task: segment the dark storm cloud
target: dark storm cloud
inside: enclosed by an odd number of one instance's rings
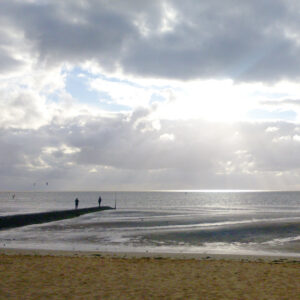
[[[32,45],[32,51],[39,57],[40,62],[55,63],[71,62],[77,64],[91,59],[108,70],[112,70],[117,66],[121,66],[125,72],[146,76],[184,79],[201,78],[231,78],[244,81],[272,81],[284,78],[294,79],[299,77],[300,58],[297,37],[300,26],[298,5],[296,1],[271,0],[257,1],[238,1],[234,0],[218,1],[155,1],[143,2],[130,0],[126,1],[38,1],[34,2],[3,0],[0,5],[1,25],[24,33],[26,41]],[[161,31],[166,22],[169,30]],[[174,11],[174,19],[166,14]]]
[[[80,63],[90,59],[96,59],[100,64],[109,68],[113,67],[122,50],[123,40],[129,36],[133,30],[131,23],[123,17],[120,13],[107,10],[104,6],[95,8],[91,5],[86,8],[82,7],[81,8],[69,1],[61,3],[57,1],[42,4],[5,1],[2,5],[1,13],[9,19],[8,26],[12,26],[16,30],[24,31],[26,39],[31,42],[39,56],[41,62],[54,63],[69,62],[76,63]]]

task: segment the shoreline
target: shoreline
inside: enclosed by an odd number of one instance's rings
[[[0,255],[12,255],[43,256],[75,257],[93,257],[116,258],[123,258],[127,259],[138,258],[151,258],[185,260],[214,260],[237,261],[262,262],[291,262],[300,263],[300,256],[268,255],[228,254],[212,254],[208,252],[206,253],[190,253],[158,252],[132,252],[94,251],[62,250],[31,249],[13,248],[0,248]]]

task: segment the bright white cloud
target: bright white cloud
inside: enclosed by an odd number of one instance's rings
[[[279,128],[277,127],[268,127],[267,129],[266,127],[266,132],[275,132],[279,130]]]
[[[173,141],[175,138],[174,134],[165,133],[165,134],[160,135],[159,139],[163,141]]]

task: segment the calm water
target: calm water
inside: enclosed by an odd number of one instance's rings
[[[14,200],[11,193],[0,193],[0,215],[7,215],[31,212],[70,209],[74,207],[74,200],[77,196],[80,201],[79,208],[96,206],[98,197],[102,196],[102,204],[113,206],[117,199],[117,210],[99,212],[85,215],[72,219],[53,222],[40,225],[32,225],[20,228],[0,231],[0,247],[77,250],[156,252],[212,253],[221,253],[283,255],[300,256],[300,192],[118,192],[114,193],[106,192],[39,192],[34,193],[16,193]]]

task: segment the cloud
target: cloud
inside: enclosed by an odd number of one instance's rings
[[[0,127],[29,128],[37,128],[48,123],[49,119],[48,117],[48,113],[45,109],[44,104],[45,99],[38,97],[35,93],[25,92],[16,93],[14,92],[8,93],[4,93],[0,91],[1,102],[0,103],[0,108],[1,112]]]
[[[298,81],[300,73],[299,38],[299,5],[297,1],[270,0],[262,1],[178,1],[158,0],[143,2],[135,0],[97,1],[52,0],[34,1],[2,0],[0,7],[0,189],[32,189],[33,182],[49,181],[51,189],[116,189],[189,188],[300,188],[299,127],[296,116],[300,114]],[[259,122],[254,122],[255,114],[265,117]],[[265,121],[274,117],[291,121]],[[251,122],[246,122],[249,113],[254,115]]]
[[[16,189],[16,180],[19,189],[32,189],[33,182],[51,182],[51,189],[65,189],[75,187],[86,189],[108,189],[116,185],[122,189],[183,188],[269,188],[275,185],[282,188],[298,186],[296,180],[300,165],[298,154],[300,149],[298,125],[281,122],[255,123],[218,123],[196,120],[161,120],[160,129],[145,131],[135,125],[138,120],[151,126],[152,122],[149,118],[150,111],[138,115],[120,114],[113,117],[98,116],[78,119],[78,117],[69,118],[63,122],[57,123],[53,122],[35,129],[1,128],[0,133],[0,146],[1,168],[0,175],[1,189]]]
[[[2,73],[12,71],[18,68],[22,63],[16,59],[15,59],[9,55],[10,54],[3,52],[5,51],[0,51],[0,68]]]
[[[255,81],[270,82],[288,78],[294,80],[299,77],[299,28],[296,2],[279,0],[273,1],[212,1],[208,3],[204,1],[152,1],[146,4],[140,5],[139,1],[116,1],[112,2],[102,1],[12,1],[5,0],[0,3],[1,10],[2,28],[15,31],[28,46],[27,50],[41,63],[51,65],[67,63],[76,64],[92,61],[108,71],[120,69],[124,72],[142,76],[185,80],[190,79],[230,78],[236,81]],[[9,68],[15,67],[18,61],[12,56],[1,59]],[[24,47],[20,43],[14,46],[20,53]],[[3,47],[6,41],[0,41]]]
[[[265,105],[280,106],[286,105],[299,106],[300,104],[300,99],[284,99],[280,100],[267,100],[261,101],[261,104]]]

